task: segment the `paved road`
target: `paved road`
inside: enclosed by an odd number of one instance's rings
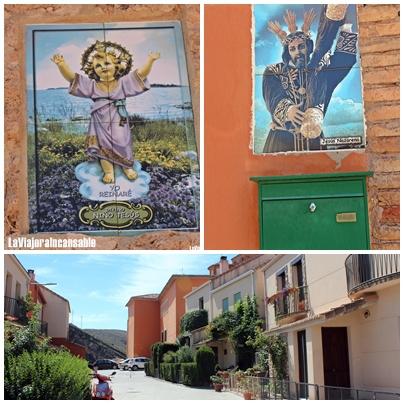
[[[231,392],[224,392],[216,393],[213,389],[197,388],[188,387],[180,384],[176,384],[150,377],[146,377],[144,371],[126,371],[118,370],[116,375],[112,377],[112,383],[113,395],[116,400],[130,399],[133,400],[143,400],[152,399],[159,400],[163,399],[180,400],[236,400],[243,398]],[[107,374],[111,374],[113,371],[102,371],[99,373]]]

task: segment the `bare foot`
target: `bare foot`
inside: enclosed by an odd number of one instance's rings
[[[107,184],[112,183],[114,181],[114,177],[113,173],[106,173],[103,178],[103,182]]]
[[[128,179],[133,181],[134,179],[135,181],[138,176],[138,175],[133,169],[129,168],[124,168],[123,170]]]

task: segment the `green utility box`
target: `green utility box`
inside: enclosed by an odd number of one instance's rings
[[[353,250],[370,249],[366,183],[366,177],[371,176],[372,172],[357,172],[353,173],[320,174],[268,177],[254,177],[250,178],[259,185],[259,208],[260,248],[273,250],[300,249],[334,249]]]

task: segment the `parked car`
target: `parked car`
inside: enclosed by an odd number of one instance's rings
[[[145,363],[149,361],[151,359],[144,357],[138,357],[134,358],[129,358],[125,360],[119,364],[120,368],[124,370],[135,370],[144,369]]]
[[[92,363],[90,367],[92,368],[96,367],[98,370],[107,369],[118,369],[119,367],[118,363],[112,360],[108,359],[99,359]]]

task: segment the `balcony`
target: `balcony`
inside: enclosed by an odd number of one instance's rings
[[[208,338],[206,330],[207,326],[205,326],[191,331],[191,345],[197,345],[205,342],[209,339]]]
[[[4,296],[4,314],[13,318],[13,321],[18,321],[19,323],[26,324],[28,320],[27,314],[25,310],[21,301],[17,299]],[[40,320],[38,320],[38,331],[41,335],[48,336],[48,323]]]
[[[48,324],[47,322],[39,321],[39,331],[41,335],[46,336],[48,335]]]
[[[215,289],[229,282],[247,272],[251,270],[251,268],[247,265],[241,265],[241,266],[234,268],[231,269],[227,271],[220,275],[219,275],[212,279],[212,288]]]
[[[278,292],[273,297],[269,298],[269,302],[273,301],[275,312],[276,323],[283,324],[289,323],[304,318],[309,310],[308,297],[308,287],[305,286],[298,287],[286,288]]]
[[[25,320],[26,318],[25,312],[22,304],[20,300],[6,296],[4,296],[4,313],[9,316],[13,317],[20,321]]]
[[[347,285],[349,295],[356,295],[366,289],[366,292],[374,291],[381,288],[383,283],[394,280],[398,281],[400,275],[399,258],[399,254],[376,254],[372,255],[350,254],[346,260],[345,265],[346,269]]]

